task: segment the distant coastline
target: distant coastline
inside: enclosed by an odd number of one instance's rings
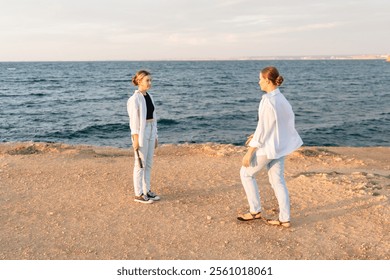
[[[116,59],[112,60],[108,59],[102,60],[40,60],[20,60],[0,61],[0,63],[6,63],[29,62],[117,62],[156,61],[240,61],[273,60],[380,60],[389,61],[390,55],[384,54],[374,55],[376,54],[367,54],[363,55],[318,55],[296,56],[258,56],[236,57],[214,58],[210,57],[202,58],[179,58],[143,59]]]
[[[263,57],[253,57],[243,58],[243,60],[386,60],[388,57],[388,55],[333,55],[331,56],[285,56]]]
[[[171,59],[174,61],[186,61],[184,60],[191,61],[206,61],[210,60],[221,61],[238,61],[243,60],[241,61],[272,60],[384,60],[389,59],[390,55],[385,54],[375,55],[367,54],[365,55],[315,55],[309,56],[311,55],[303,56],[253,56],[243,57],[221,58],[217,58],[219,59],[214,58],[196,59],[197,58],[191,59]]]

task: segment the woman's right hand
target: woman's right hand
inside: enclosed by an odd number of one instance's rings
[[[132,137],[133,146],[134,150],[138,150],[139,148],[139,139],[138,134],[134,134]]]
[[[257,148],[250,147],[247,152],[243,158],[242,162],[242,166],[247,167],[249,167],[251,165],[251,161],[255,153],[256,149]]]

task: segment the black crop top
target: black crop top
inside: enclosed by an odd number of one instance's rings
[[[153,119],[153,115],[154,109],[155,109],[152,101],[151,98],[147,92],[145,96],[144,94],[144,96],[146,103],[147,111],[146,120]]]

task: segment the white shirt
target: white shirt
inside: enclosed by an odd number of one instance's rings
[[[270,159],[276,159],[289,154],[300,147],[303,143],[298,133],[295,128],[295,117],[291,106],[287,100],[277,87],[274,91],[263,95],[259,107],[259,119],[257,127],[253,137],[248,146],[257,148],[256,155],[265,155]]]
[[[146,120],[147,110],[145,97],[143,95],[139,90],[136,90],[132,96],[128,100],[127,105],[127,109],[129,117],[129,121],[131,133],[131,135],[138,134],[139,136],[139,144],[141,147],[143,146],[144,134],[146,124]],[[153,123],[153,131],[155,138],[158,138],[157,131],[157,121],[156,110],[154,110],[153,115],[154,122]],[[154,106],[154,101],[152,95],[148,93],[152,101]]]

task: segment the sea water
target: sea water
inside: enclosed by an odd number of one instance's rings
[[[256,129],[258,106],[262,95],[258,83],[259,70],[270,65],[276,66],[284,78],[284,82],[280,89],[291,104],[295,113],[296,127],[306,146],[388,146],[390,142],[390,63],[380,60],[291,60],[269,61],[160,61],[72,62],[0,62],[0,142],[29,141],[60,142],[72,144],[86,144],[127,148],[131,145],[127,102],[135,88],[131,83],[131,78],[138,69],[147,69],[152,73],[153,85],[149,92],[154,96],[158,121],[159,143],[201,143],[210,142],[243,145],[248,135]]]

